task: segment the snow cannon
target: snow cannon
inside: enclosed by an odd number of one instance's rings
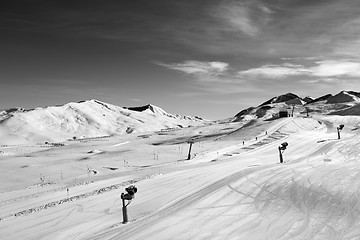
[[[282,154],[286,149],[288,145],[288,144],[287,142],[283,142],[278,148],[279,151],[280,163],[283,163],[283,158]]]
[[[128,200],[132,200],[135,196],[135,194],[137,191],[137,190],[136,186],[132,185],[128,186],[130,187],[125,188],[125,189],[127,193],[125,194],[123,194],[121,195],[122,199]]]
[[[288,144],[289,143],[285,142],[281,144],[282,145],[278,147],[282,149],[280,150],[285,150],[288,145]]]
[[[337,127],[338,139],[340,139],[340,131],[344,128],[344,124],[341,124]]]
[[[133,185],[128,186],[130,187],[125,188],[125,189],[127,193],[121,193],[122,205],[123,205],[122,209],[123,217],[123,221],[122,223],[124,224],[128,222],[127,207],[131,202],[131,201],[135,196],[136,191],[137,193],[137,188]],[[126,200],[128,201],[126,205],[125,199]]]

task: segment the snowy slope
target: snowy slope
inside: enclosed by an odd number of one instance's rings
[[[65,147],[37,153],[28,157],[3,157],[0,162],[3,173],[0,178],[0,204],[2,210],[0,216],[0,235],[5,239],[55,239],[59,240],[136,239],[257,239],[285,240],[294,239],[358,239],[360,222],[360,166],[359,137],[360,116],[334,116],[314,115],[310,117],[283,118],[270,121],[258,121],[259,125],[251,124],[244,126],[240,123],[224,123],[192,128],[185,128],[168,135],[151,134],[149,138],[134,138],[128,134],[107,139],[102,142],[71,142]],[[215,134],[234,126],[243,126],[235,131],[229,131],[227,138],[197,142],[193,146],[194,157],[189,161],[178,161],[185,159],[189,145],[182,142],[174,144],[174,139],[180,139],[204,132]],[[127,224],[122,224],[122,204],[120,195],[129,184],[135,184],[139,190],[127,209],[129,220]],[[279,163],[279,145],[286,141],[289,145],[283,153],[284,163]],[[340,124],[346,125],[341,133],[341,139],[337,139],[336,127]],[[87,172],[88,166],[99,171],[95,177]],[[39,180],[41,174],[46,175],[45,182]],[[94,149],[103,150],[101,156]],[[164,144],[152,145],[161,140]]]

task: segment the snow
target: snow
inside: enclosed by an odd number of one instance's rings
[[[7,115],[7,120],[0,123],[0,137],[2,132],[6,132],[9,138],[1,137],[0,144],[12,144],[13,142],[28,143],[39,143],[47,141],[60,142],[75,138],[77,139],[110,136],[114,135],[135,133],[159,130],[170,128],[177,128],[203,124],[206,121],[198,119],[194,117],[186,117],[169,114],[160,108],[152,105],[146,111],[140,112],[130,110],[96,100],[90,100],[77,103],[69,103],[62,106],[39,108],[29,111],[14,112],[10,115]]]
[[[360,117],[313,114],[307,118],[296,112],[293,117],[265,121],[259,120],[197,125],[191,127],[163,130],[141,127],[142,132],[102,137],[85,138],[81,141],[66,141],[61,145],[31,143],[0,146],[0,167],[2,171],[0,178],[0,235],[2,239],[130,239],[358,239],[360,235],[360,173],[360,150],[359,129]],[[135,118],[144,120],[168,118],[159,114],[144,115],[127,109],[84,102],[80,109],[76,103],[57,108],[38,109],[28,115],[16,113],[16,120],[6,122],[7,126],[18,126],[17,133],[29,133],[29,128],[17,124],[44,121],[44,116],[57,116],[45,120],[56,130],[65,120],[60,120],[63,112],[71,111],[67,116],[83,116],[87,124],[82,131],[80,125],[69,125],[78,128],[75,132],[90,135],[102,115],[97,114],[97,105],[112,119],[111,111],[121,111]],[[137,185],[138,191],[128,208],[129,223],[123,224],[120,194],[131,184]],[[283,141],[289,144],[283,154],[284,164],[279,163],[278,147]],[[190,161],[186,160],[189,148],[188,139],[194,139]],[[340,124],[346,125],[341,132],[341,139],[337,139],[336,127]],[[104,129],[112,129],[110,122],[103,122]],[[44,134],[50,129],[42,129],[38,135]],[[75,118],[67,117],[69,122],[77,122]],[[52,140],[59,133],[49,134]]]

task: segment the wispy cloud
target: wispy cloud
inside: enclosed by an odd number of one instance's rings
[[[327,60],[325,61],[319,61],[315,63],[316,65],[312,67],[305,67],[301,65],[295,65],[290,63],[286,63],[279,65],[265,65],[258,68],[254,68],[239,72],[240,76],[253,77],[285,78],[291,76],[309,76],[316,77],[332,79],[331,78],[346,76],[345,77],[360,77],[360,62],[351,61],[347,60]]]
[[[332,38],[333,50],[334,55],[338,56],[356,58],[354,59],[359,59],[360,51],[360,39],[359,35],[360,27],[360,17],[355,18],[345,22],[336,28],[331,31]]]
[[[290,63],[276,64],[268,64],[260,67],[247,69],[242,71],[237,71],[226,62],[215,61],[213,62],[190,60],[178,63],[172,63],[170,64],[158,62],[156,64],[167,68],[173,70],[186,74],[188,78],[193,80],[188,86],[200,91],[222,94],[240,93],[249,92],[255,93],[261,91],[265,88],[269,91],[275,91],[279,85],[286,86],[297,89],[307,84],[319,84],[318,87],[325,88],[331,85],[333,87],[340,84],[345,85],[360,76],[360,62],[344,59],[342,60],[325,60],[313,62],[311,66],[306,66],[299,64]]]
[[[302,80],[298,81],[301,83],[305,83],[305,84],[309,83],[320,84],[330,84],[339,83],[339,79],[335,78],[318,78],[316,79],[310,79]]]
[[[285,57],[281,58],[281,60],[317,60],[321,58],[319,57]]]
[[[303,75],[307,75],[310,73],[307,69],[300,65],[295,65],[287,63],[280,65],[265,65],[261,67],[257,68],[254,68],[239,72],[240,76],[256,76],[261,76],[273,78],[283,78],[289,76]]]
[[[198,75],[218,75],[228,70],[229,64],[224,62],[204,62],[192,60],[188,60],[181,63],[176,63],[168,64],[157,62],[158,65],[166,67],[170,69],[175,70],[189,74]]]
[[[222,94],[236,93],[241,92],[256,91],[256,89],[251,86],[245,85],[245,80],[238,75],[237,72],[232,69],[229,64],[225,62],[215,61],[203,61],[189,60],[184,62],[168,64],[159,62],[155,62],[157,65],[186,74],[188,78],[193,80],[189,86],[193,89],[199,91],[216,93],[221,95]]]
[[[234,30],[238,30],[250,36],[255,36],[259,33],[259,29],[255,24],[250,18],[249,14],[249,10],[246,6],[240,5],[230,4],[232,5],[224,5],[220,8],[218,9],[217,13],[219,17],[220,18],[230,27]]]
[[[270,9],[258,1],[223,1],[212,10],[212,16],[222,22],[223,26],[223,30],[228,31],[234,31],[240,32],[248,36],[253,37],[257,36],[261,31],[262,26],[267,23],[271,20],[271,16],[274,12]]]

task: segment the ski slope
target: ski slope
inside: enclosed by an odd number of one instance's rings
[[[2,216],[10,216],[0,222],[0,233],[7,239],[189,239],[356,239],[360,237],[359,218],[359,210],[360,168],[358,163],[360,142],[356,127],[360,122],[360,118],[335,116],[329,117],[318,116],[314,118],[288,118],[274,121],[259,128],[250,126],[244,129],[229,125],[220,125],[174,131],[165,136],[153,133],[146,138],[120,139],[109,139],[100,143],[86,143],[77,151],[68,145],[68,162],[63,162],[60,166],[68,171],[77,164],[70,160],[78,157],[90,149],[103,149],[107,153],[93,156],[99,165],[91,165],[100,172],[97,176],[87,176],[88,184],[71,185],[70,197],[80,196],[71,201],[19,217],[10,217],[12,213],[20,209],[28,209],[67,197],[64,188],[70,184],[66,181],[42,187],[3,193],[1,197]],[[150,144],[159,141],[173,143],[173,139],[201,132],[217,132],[232,126],[234,130],[224,135],[224,140],[206,138],[194,144],[194,157],[189,161],[179,160],[187,156],[188,144],[184,143],[155,145]],[[135,184],[139,188],[135,198],[128,207],[129,223],[122,225],[122,217],[120,193],[130,184]],[[131,152],[130,166],[123,166],[116,172],[105,174],[105,169],[100,169],[101,165],[114,164],[125,149]],[[285,141],[289,144],[283,155],[285,163],[279,164],[278,146]],[[103,188],[112,186],[114,190],[109,190],[87,196],[81,195]],[[341,123],[346,124],[341,134],[341,139],[337,139],[336,126]],[[49,165],[56,164],[64,152],[59,148],[59,154]],[[148,152],[148,158],[144,157],[144,152]],[[241,136],[244,131],[247,135]]]

